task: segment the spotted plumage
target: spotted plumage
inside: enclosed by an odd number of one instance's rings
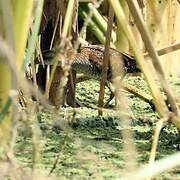
[[[91,46],[86,46],[81,48],[79,52],[74,55],[72,59],[72,69],[76,71],[78,73],[82,73],[87,76],[91,78],[99,80],[101,74],[103,62],[103,58],[104,46],[98,45],[89,45]],[[123,71],[126,73],[134,73],[141,72],[137,65],[136,61],[133,56],[131,56],[125,53],[122,53],[112,48],[110,48],[110,56],[117,55],[121,56],[120,60],[123,60],[124,65],[123,67]],[[53,51],[46,51],[48,52],[43,52],[43,55],[45,62],[50,61],[54,56],[55,52]],[[112,78],[112,69],[111,64],[110,62],[108,68],[107,73],[107,77],[110,82]]]
[[[72,64],[72,69],[73,69],[79,73],[82,73],[86,75],[95,79],[100,79],[100,77],[102,69],[103,61],[103,57],[104,47],[99,45],[90,45],[92,46],[83,47],[81,48],[79,53],[75,56]],[[112,48],[110,48],[110,56],[112,56],[116,54],[120,56],[121,56],[120,60],[123,60],[124,66],[123,71],[126,73],[133,73],[140,72],[140,69],[139,69],[135,60],[133,57],[125,53],[122,53]],[[107,73],[107,77],[110,82],[112,78],[112,69],[111,64],[110,62],[108,68]]]

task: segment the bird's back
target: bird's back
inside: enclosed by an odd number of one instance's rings
[[[98,45],[89,45],[91,46],[86,46],[81,48],[80,51],[75,57],[72,64],[72,68],[76,71],[80,73],[84,73],[86,75],[95,79],[99,79],[101,74],[103,62],[103,60],[104,46]],[[111,55],[109,56],[118,55],[119,59],[122,60],[123,60],[123,69],[124,73],[134,73],[141,72],[137,65],[136,60],[131,56],[125,53],[122,53],[112,48],[110,48],[109,54]],[[111,80],[112,78],[112,72],[111,63],[109,63],[107,74],[108,80]]]
[[[72,63],[71,65],[73,70],[74,70],[78,73],[82,73],[87,76],[94,79],[100,79],[101,74],[102,70],[103,60],[104,46],[100,45],[90,45],[88,46],[82,47],[79,52],[74,55],[72,59]],[[131,56],[125,53],[120,52],[112,48],[110,48],[109,54],[111,55],[109,56],[118,55],[119,57],[119,59],[123,61],[123,69],[121,69],[121,71],[123,70],[125,74],[126,73],[134,73],[141,72],[137,65],[136,61],[133,56]],[[45,51],[47,52],[43,52],[43,56],[44,60],[49,62],[55,55],[57,53],[54,51]],[[108,68],[107,73],[107,77],[110,82],[112,78],[112,69],[111,64],[110,62]]]

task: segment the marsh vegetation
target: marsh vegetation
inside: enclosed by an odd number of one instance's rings
[[[71,0],[67,1],[59,0],[27,0],[23,2],[19,0],[0,0],[0,7],[0,144],[0,179],[122,179],[180,179],[180,138],[179,134],[180,124],[180,73],[179,69],[180,47],[180,4],[178,0],[158,1],[134,0],[103,0]],[[108,104],[107,101],[111,96],[116,96]]]

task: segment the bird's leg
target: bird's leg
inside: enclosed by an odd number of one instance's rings
[[[109,98],[105,104],[104,103],[103,107],[107,108],[105,107],[109,107],[108,106],[111,101],[115,96],[114,90],[111,83],[107,81],[106,84],[106,85],[108,88],[110,92],[110,94]],[[116,100],[115,99],[115,101],[116,101]]]
[[[71,70],[68,78],[67,87],[66,102],[69,106],[74,107],[80,107],[82,106],[80,102],[79,101],[75,99],[75,95],[76,79],[76,72],[72,70]]]
[[[108,105],[113,98],[115,97],[115,107],[117,104],[117,100],[115,94],[115,90],[113,86],[112,82],[108,81],[106,81],[106,85],[108,88],[110,92],[110,96],[106,103],[105,103],[103,107],[108,107]],[[124,72],[121,76],[120,80],[121,84],[125,76]]]
[[[153,108],[151,109],[155,109],[155,108],[152,97],[151,96],[144,93],[144,92],[133,86],[128,84],[124,84],[123,82],[123,89],[127,91],[132,94],[133,94],[137,97],[146,102],[150,104],[149,105]],[[103,107],[108,107],[108,105],[110,102],[115,96],[115,90],[113,88],[112,84],[109,82],[107,82],[106,85],[110,91],[111,93],[109,98],[106,103],[105,103]],[[116,100],[115,101],[116,103]]]

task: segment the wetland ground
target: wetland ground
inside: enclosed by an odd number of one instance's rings
[[[77,97],[79,101],[81,101],[84,107],[74,109],[69,107],[62,108],[58,115],[56,115],[56,120],[53,119],[54,115],[45,109],[39,116],[39,125],[42,131],[41,140],[41,161],[40,165],[45,171],[47,175],[53,169],[53,174],[59,179],[118,179],[124,171],[124,154],[122,149],[123,145],[123,141],[121,131],[121,126],[120,119],[110,112],[104,113],[104,115],[100,117],[97,115],[97,111],[93,109],[97,104],[99,87],[99,83],[93,80],[91,80],[78,84],[77,89]],[[158,115],[153,111],[149,105],[133,95],[126,92],[127,99],[133,113],[131,126],[134,134],[134,140],[138,153],[138,162],[140,165],[148,162],[150,151],[154,124],[158,119]],[[179,151],[180,139],[177,129],[172,124],[167,126],[161,131],[157,152],[157,160],[178,151]],[[25,168],[29,168],[32,164],[32,148],[31,139],[27,134],[27,132],[22,131],[17,138],[15,149],[17,160]],[[138,77],[131,77],[126,79],[127,83],[135,85],[145,92],[149,93],[147,86],[142,78]],[[154,179],[180,179],[180,168],[176,168],[168,172],[163,173]],[[180,93],[180,84],[178,80],[174,80],[170,82],[177,93]],[[113,108],[114,104],[114,99],[110,104],[110,108]],[[106,99],[110,93],[106,90]],[[56,160],[56,167],[52,167]]]

